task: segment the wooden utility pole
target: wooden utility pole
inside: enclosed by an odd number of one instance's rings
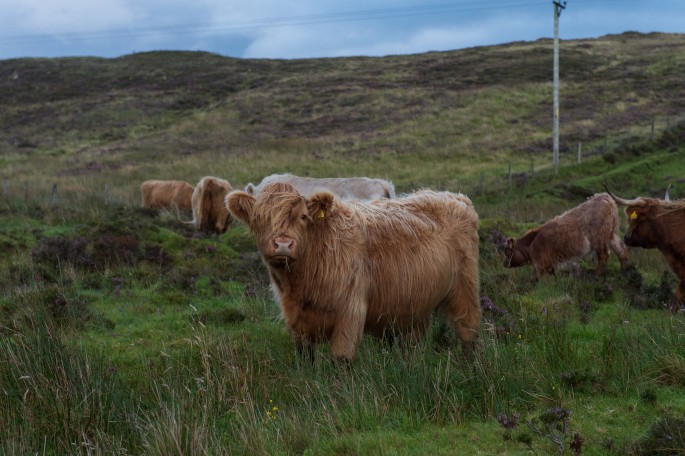
[[[566,2],[553,1],[554,9],[554,46],[553,99],[553,162],[555,175],[558,171],[559,159],[559,93],[558,95],[559,87],[559,34],[558,23],[561,12],[566,6]]]

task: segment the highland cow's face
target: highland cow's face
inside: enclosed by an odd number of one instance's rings
[[[252,217],[251,229],[257,240],[260,251],[269,264],[275,267],[287,266],[291,262],[299,260],[301,251],[306,238],[307,224],[310,218],[306,211],[306,206],[304,198],[295,193],[279,195],[278,201],[271,201],[267,204],[255,204],[255,216]]]
[[[504,253],[505,257],[504,264],[505,267],[519,267],[528,264],[528,260],[519,248],[517,247],[515,238],[508,238],[505,244],[504,249]]]
[[[331,195],[327,193],[313,195],[312,199],[307,199],[300,195],[290,184],[275,183],[268,185],[255,197],[245,192],[234,192],[228,195],[226,204],[232,214],[237,218],[248,225],[257,242],[258,248],[262,256],[268,265],[278,269],[289,268],[305,257],[307,248],[308,236],[315,222],[313,216],[323,213],[323,206]]]
[[[658,246],[660,234],[659,231],[659,225],[653,222],[657,216],[657,206],[649,204],[638,206],[626,206],[625,210],[628,220],[628,227],[624,239],[625,244],[632,247],[650,248],[654,248]]]

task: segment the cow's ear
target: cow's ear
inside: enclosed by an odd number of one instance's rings
[[[245,188],[244,191],[249,194],[253,196],[255,192],[255,188],[253,184],[252,183],[248,183]]]
[[[513,249],[515,241],[516,240],[512,237],[511,237],[507,239],[504,245],[504,248],[508,250]]]
[[[225,198],[225,203],[226,207],[233,217],[248,225],[248,227],[255,200],[253,196],[243,191],[234,191],[227,194]]]
[[[315,221],[325,218],[331,214],[331,211],[335,198],[333,194],[329,192],[320,192],[314,194],[307,199],[307,210],[310,217]]]

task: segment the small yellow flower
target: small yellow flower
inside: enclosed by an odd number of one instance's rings
[[[520,333],[518,336],[518,339],[522,339],[522,335]]]
[[[278,416],[278,407],[274,405],[273,404],[273,400],[270,399],[269,402],[271,409],[266,411],[267,416],[272,420],[276,420]]]

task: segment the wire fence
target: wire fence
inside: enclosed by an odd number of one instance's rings
[[[26,181],[14,181],[4,176],[1,183],[2,189],[2,202],[5,208],[14,208],[35,206],[42,207],[69,207],[77,210],[95,206],[102,207],[118,204],[138,205],[139,197],[136,191],[116,187],[109,183],[102,183],[95,190],[91,184],[81,182],[75,183],[33,183]],[[528,161],[519,159],[514,162],[503,162],[500,168],[489,172],[462,178],[458,177],[448,182],[434,182],[432,186],[437,189],[462,192],[475,198],[486,195],[500,195],[524,190],[539,177],[543,175],[548,180],[554,171],[551,150],[549,157],[531,156]],[[633,126],[628,130],[585,144],[581,142],[573,144],[566,143],[560,155],[559,171],[567,167],[582,165],[589,158],[621,152],[630,138],[640,138],[644,140],[658,140],[658,135],[662,134],[674,126],[685,121],[685,115],[678,117],[668,117],[654,118],[649,125]]]

